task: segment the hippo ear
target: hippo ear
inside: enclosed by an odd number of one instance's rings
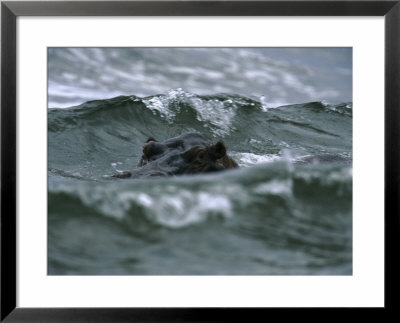
[[[225,156],[226,154],[226,148],[223,142],[221,141],[219,141],[215,144],[214,149],[216,159],[219,159]]]
[[[156,141],[153,137],[150,137],[150,139],[149,137],[145,143],[147,143],[151,141],[157,142]]]

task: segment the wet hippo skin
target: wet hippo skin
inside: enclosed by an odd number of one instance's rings
[[[112,176],[114,177],[121,178],[151,176],[165,176],[202,173],[220,171],[238,167],[237,163],[227,155],[224,143],[221,140],[214,144],[203,135],[196,133],[187,133],[182,135],[159,142],[152,137],[147,140],[143,147],[143,153],[138,165],[137,169],[130,171],[125,171]]]

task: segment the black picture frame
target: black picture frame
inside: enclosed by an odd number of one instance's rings
[[[52,1],[39,2],[7,1],[1,2],[1,318],[1,322],[177,322],[214,322],[253,321],[259,318],[266,319],[266,315],[279,315],[281,319],[294,312],[308,319],[316,318],[323,319],[327,315],[340,318],[358,309],[270,308],[261,309],[227,308],[22,308],[16,307],[17,292],[16,271],[16,212],[17,208],[16,191],[16,138],[17,134],[16,121],[16,20],[18,16],[384,16],[385,20],[385,262],[385,308],[367,309],[368,318],[384,320],[383,315],[393,315],[398,306],[397,292],[399,285],[399,266],[396,261],[399,254],[399,233],[400,229],[399,210],[399,157],[400,63],[400,1],[320,1],[115,1],[62,2]]]

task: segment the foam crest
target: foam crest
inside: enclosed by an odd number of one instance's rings
[[[216,193],[200,191],[192,191],[174,186],[161,189],[156,187],[149,192],[123,191],[113,186],[94,186],[89,185],[71,186],[63,184],[61,185],[52,185],[51,190],[52,193],[59,193],[68,194],[79,198],[84,205],[95,210],[105,216],[113,218],[120,221],[124,221],[131,216],[143,215],[154,223],[170,228],[181,228],[205,221],[210,217],[216,217],[228,218],[232,216],[232,206],[228,195],[221,193]]]
[[[231,125],[234,118],[236,114],[237,107],[231,99],[220,101],[216,99],[212,100],[206,100],[194,97],[189,100],[197,112],[197,120],[207,123],[205,124],[212,130],[215,135],[220,136],[227,135],[230,131],[234,129]]]
[[[227,196],[221,195],[216,195],[204,192],[198,192],[194,193],[187,191],[181,191],[176,195],[164,195],[160,198],[154,197],[157,201],[149,211],[149,216],[157,223],[172,228],[179,228],[204,221],[211,216],[220,216],[224,218],[232,217],[232,206]]]
[[[237,104],[246,104],[239,99],[237,101],[236,98],[226,98],[224,101],[217,97],[209,98],[200,97],[190,93],[186,92],[182,88],[168,90],[167,95],[155,96],[143,99],[142,102],[145,103],[146,107],[154,112],[157,111],[172,125],[178,114],[183,113],[182,108],[183,105],[190,106],[196,113],[196,119],[201,122],[204,122],[204,126],[209,128],[217,136],[221,136],[229,134],[231,130],[236,129],[232,126],[232,122],[236,114],[238,108]]]
[[[281,159],[283,158],[279,156],[274,154],[270,154],[260,155],[252,153],[234,153],[231,155],[235,158],[234,159],[238,161],[239,166],[244,167],[248,167],[257,164],[270,163]]]
[[[281,196],[284,195],[291,195],[292,193],[292,188],[293,184],[291,179],[288,179],[284,180],[272,180],[268,182],[262,183],[256,186],[253,190],[255,193],[262,194],[269,194]]]

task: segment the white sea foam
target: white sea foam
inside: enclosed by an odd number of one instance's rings
[[[232,125],[233,120],[236,114],[237,107],[233,100],[229,99],[222,101],[216,99],[212,100],[208,100],[200,98],[190,93],[185,92],[182,88],[169,90],[167,96],[157,96],[142,100],[142,102],[146,104],[146,107],[154,112],[157,111],[161,114],[161,117],[165,118],[169,123],[173,123],[176,116],[180,111],[180,103],[188,103],[196,110],[197,116],[197,120],[204,122],[206,127],[210,128],[216,136],[223,136],[228,134],[235,129]]]
[[[227,196],[221,195],[217,195],[206,192],[191,192],[182,190],[176,194],[171,195],[165,194],[159,198],[157,198],[157,203],[154,203],[152,208],[148,209],[151,219],[158,223],[171,228],[178,228],[205,221],[209,216],[218,215],[226,218],[232,216],[232,206]]]
[[[185,102],[188,98],[192,96],[192,94],[187,93],[180,88],[174,89],[169,90],[167,95],[163,96],[155,96],[147,99],[143,99],[142,102],[145,103],[146,107],[154,112],[157,111],[162,115],[160,116],[164,118],[170,123],[172,123],[176,116],[176,114],[180,112],[180,108],[179,105],[180,101]]]
[[[216,192],[193,191],[174,186],[164,187],[156,187],[150,192],[145,193],[141,192],[122,190],[113,186],[98,186],[86,185],[72,186],[63,184],[59,185],[53,183],[51,186],[51,192],[55,193],[60,192],[69,194],[78,197],[84,205],[93,209],[105,216],[113,218],[120,221],[124,221],[131,215],[131,211],[134,206],[145,208],[144,216],[155,223],[171,228],[180,228],[193,224],[202,222],[213,216],[228,218],[232,216],[233,212],[231,202],[224,191]]]
[[[156,96],[149,99],[145,99],[141,102],[145,103],[146,107],[154,112],[156,111],[160,112],[161,116],[165,118],[169,123],[172,123],[176,115],[176,112],[172,111],[169,107],[169,102],[168,98]]]
[[[211,125],[208,126],[213,130],[214,134],[218,136],[222,136],[227,134],[234,129],[231,124],[236,114],[237,107],[233,104],[232,100],[221,101],[217,100],[202,100],[202,99],[193,97],[189,100],[197,112],[197,119],[200,121],[207,122]]]
[[[268,101],[264,95],[259,96],[259,100],[261,104],[261,109],[263,112],[267,112],[268,110],[291,104],[286,101]]]
[[[256,186],[253,190],[256,193],[263,194],[286,195],[290,195],[292,192],[292,182],[291,178],[286,180],[273,180],[269,182],[265,183],[262,183]]]
[[[283,158],[279,156],[274,154],[266,155],[259,155],[252,153],[232,153],[232,157],[236,160],[238,161],[239,166],[244,167],[252,166],[252,165],[264,163],[269,163],[280,159]]]

